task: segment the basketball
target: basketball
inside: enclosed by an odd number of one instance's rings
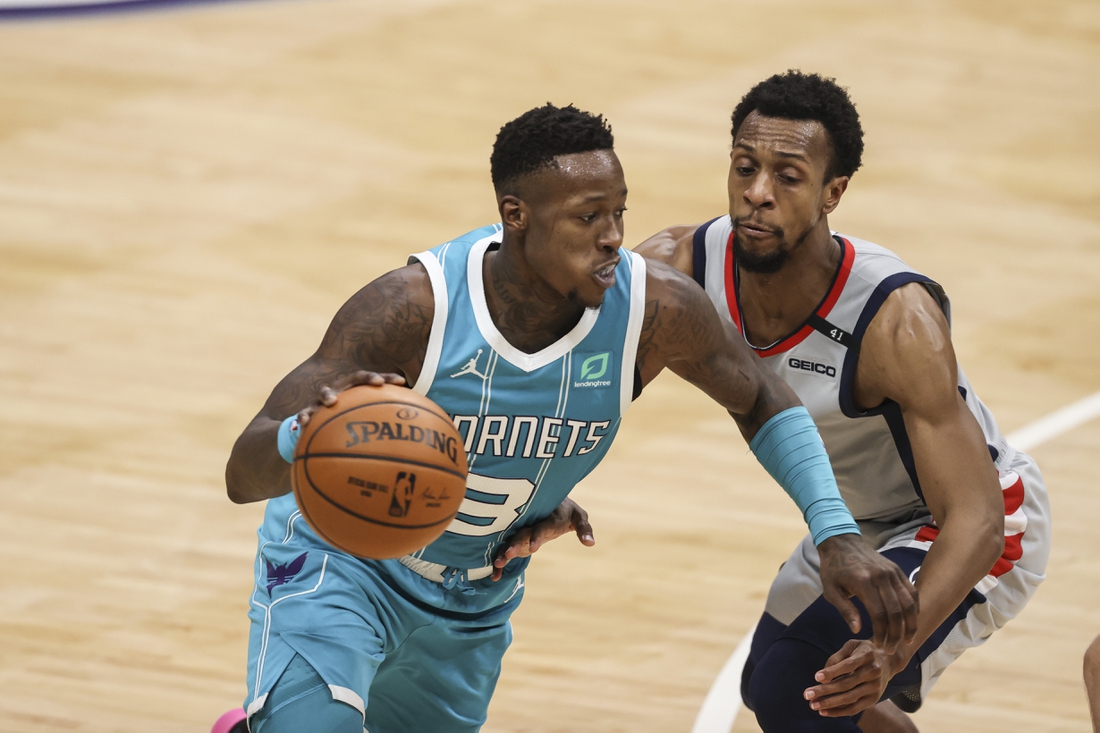
[[[292,465],[292,487],[303,517],[320,537],[338,549],[363,558],[384,559],[400,557],[425,547],[441,535],[457,513],[466,491],[467,462],[462,440],[446,412],[429,399],[407,388],[388,384],[381,387],[359,386],[340,393],[334,406],[320,408],[302,429]]]

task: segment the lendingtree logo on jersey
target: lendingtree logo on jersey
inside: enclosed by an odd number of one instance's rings
[[[613,361],[613,353],[609,351],[597,352],[578,353],[574,355],[574,373],[573,388],[597,388],[608,387],[612,385]]]

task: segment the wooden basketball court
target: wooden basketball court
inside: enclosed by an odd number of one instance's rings
[[[0,22],[0,705],[2,733],[200,731],[243,699],[248,599],[260,506],[234,506],[225,498],[222,473],[230,446],[279,378],[313,351],[334,310],[358,287],[417,252],[497,218],[487,169],[490,146],[501,123],[551,99],[608,115],[631,189],[627,236],[631,246],[665,225],[703,221],[724,212],[730,110],[752,83],[788,67],[826,73],[850,88],[866,127],[867,157],[831,224],[842,231],[886,245],[944,284],[954,302],[956,348],[972,382],[1007,433],[1100,389],[1100,9],[1091,0],[875,2],[623,1],[270,0]],[[607,460],[576,492],[597,528],[596,548],[559,540],[536,558],[486,732],[689,731],[713,678],[760,613],[771,576],[804,531],[796,509],[756,464],[727,415],[683,382],[666,375],[633,407]],[[1080,655],[1100,629],[1100,570],[1095,560],[1100,501],[1092,471],[1100,445],[1099,419],[1035,449],[1050,488],[1056,537],[1047,581],[1022,616],[947,671],[916,720],[922,731],[1087,731]],[[742,713],[734,730],[757,730],[750,713]]]

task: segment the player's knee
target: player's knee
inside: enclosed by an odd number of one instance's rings
[[[813,675],[825,665],[828,655],[808,642],[785,637],[776,641],[756,664],[747,683],[747,692],[761,729],[766,733],[811,733],[859,731],[858,727],[850,718],[840,719],[824,718],[810,708],[803,696],[805,689],[816,684]]]
[[[269,694],[262,710],[251,717],[250,724],[252,733],[298,733],[309,730],[324,731],[328,733],[363,733],[363,718],[361,712],[354,707],[334,699],[328,686],[316,671],[300,656],[295,656]]]

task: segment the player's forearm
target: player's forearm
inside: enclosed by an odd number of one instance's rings
[[[279,455],[277,437],[280,422],[260,415],[249,425],[236,442],[227,463],[225,476],[228,497],[235,503],[246,503],[264,500],[286,494],[291,490],[289,464]]]
[[[904,649],[899,649],[898,664],[902,666],[960,604],[970,592],[988,573],[1003,551],[1003,524],[977,516],[963,518],[956,516],[944,524],[922,564],[914,581],[920,595],[920,610],[916,638]]]
[[[841,496],[825,449],[816,427],[805,408],[799,405],[787,409],[768,420],[750,442],[750,448],[764,467],[788,494],[801,511],[816,545],[831,537],[843,534],[859,535],[859,529]]]

